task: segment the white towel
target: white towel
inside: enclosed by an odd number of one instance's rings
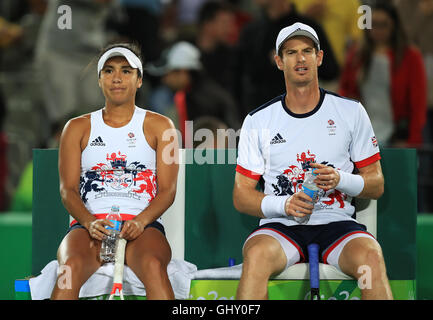
[[[189,297],[191,280],[195,271],[197,271],[197,267],[193,264],[183,260],[172,259],[167,267],[167,271],[176,299],[188,299]],[[114,267],[114,263],[107,263],[102,266],[85,282],[80,291],[79,298],[85,298],[94,297],[110,293],[112,286],[112,278]],[[40,275],[29,280],[31,295],[33,300],[41,300],[50,298],[52,291],[57,280],[58,264],[57,259],[47,264],[42,270]],[[123,291],[124,295],[130,295],[145,296],[146,292],[142,283],[128,266],[125,266],[124,270]]]
[[[224,267],[207,269],[199,270],[193,273],[193,279],[232,279],[239,280],[241,275],[242,269],[242,264],[238,264],[230,267]]]
[[[224,279],[239,280],[242,273],[242,263],[234,266],[199,270],[193,273],[192,279],[196,280],[201,279]],[[305,279],[309,279],[309,267],[308,263],[299,263],[291,266],[278,274],[271,276],[271,279],[280,280],[286,280],[297,279],[301,280]],[[352,280],[353,278],[343,273],[333,266],[321,263],[319,265],[320,279],[325,280],[337,279],[338,280]]]

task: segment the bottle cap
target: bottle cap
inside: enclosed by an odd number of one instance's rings
[[[317,176],[317,173],[314,172],[318,169],[314,168],[311,170],[312,175]]]

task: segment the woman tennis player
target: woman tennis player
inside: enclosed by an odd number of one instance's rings
[[[170,143],[171,157],[177,156],[177,141],[162,139],[163,133],[167,130],[175,130],[173,123],[167,118],[159,114],[135,106],[136,91],[141,87],[143,71],[139,48],[131,44],[114,44],[104,49],[100,55],[97,68],[99,85],[105,97],[105,105],[102,109],[69,120],[62,133],[59,150],[59,169],[61,198],[66,209],[74,219],[58,250],[57,258],[60,266],[69,267],[71,278],[69,288],[56,283],[52,293],[52,299],[77,299],[82,285],[102,264],[99,257],[101,242],[108,231],[105,227],[112,224],[105,217],[113,204],[118,205],[124,221],[120,236],[128,241],[125,256],[125,264],[129,266],[145,286],[147,299],[174,299],[174,294],[167,273],[167,266],[171,258],[171,252],[160,217],[175,199],[178,164],[163,160],[163,148]]]

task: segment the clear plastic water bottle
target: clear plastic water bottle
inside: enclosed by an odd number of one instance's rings
[[[115,252],[118,238],[120,233],[122,220],[121,216],[119,212],[119,205],[112,205],[110,213],[107,215],[106,219],[107,219],[114,224],[114,227],[108,226],[104,227],[109,230],[110,230],[110,234],[106,236],[101,245],[100,256],[101,261],[106,262],[114,262],[115,258]]]
[[[312,204],[316,203],[319,199],[319,195],[320,189],[314,182],[315,179],[317,175],[314,171],[316,170],[314,169],[305,173],[304,180],[302,186],[303,192],[312,198]]]
[[[303,192],[312,198],[312,202],[309,203],[313,204],[317,203],[320,197],[320,189],[314,182],[315,179],[317,175],[314,171],[316,170],[314,169],[305,172],[304,179],[302,186],[302,188]],[[294,217],[294,218],[298,223],[303,224],[307,223],[310,219],[310,215],[306,215],[303,217]]]

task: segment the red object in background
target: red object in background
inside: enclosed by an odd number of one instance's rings
[[[405,51],[402,61],[398,67],[394,66],[395,53],[390,50],[387,53],[392,66],[391,71],[391,90],[390,95],[392,100],[393,116],[395,124],[402,120],[408,119],[409,128],[407,144],[412,145],[418,145],[422,143],[422,130],[426,121],[427,99],[427,83],[424,64],[421,53],[415,47],[408,47]],[[358,56],[359,47],[353,46],[349,52],[341,75],[339,93],[340,95],[360,100],[359,75],[363,66]]]
[[[174,97],[174,100],[179,119],[179,128],[181,132],[182,137],[183,145],[185,145],[186,139],[185,135],[186,133],[185,127],[185,123],[188,119],[187,112],[186,95],[185,91],[177,91]]]

